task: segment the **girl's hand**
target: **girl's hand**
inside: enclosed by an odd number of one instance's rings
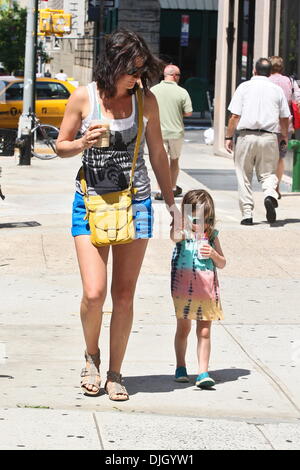
[[[106,133],[107,132],[107,128],[101,126],[101,123],[95,123],[90,125],[90,126],[84,135],[81,139],[83,148],[84,149],[90,148],[96,144],[101,135]]]
[[[208,244],[204,245],[200,248],[200,254],[204,257],[208,258],[212,258],[214,256],[215,252],[214,248],[212,248],[212,246]]]

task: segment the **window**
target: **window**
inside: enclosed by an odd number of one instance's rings
[[[276,33],[276,18],[277,4],[277,0],[270,0],[270,18],[269,23],[270,27],[269,30],[269,57],[274,56],[275,54]]]
[[[300,31],[299,27],[300,19],[300,4],[299,0],[286,0],[280,4],[282,4],[281,21],[280,55],[283,57],[285,65],[285,75],[293,75],[300,79]]]
[[[70,94],[68,91],[62,84],[53,82],[38,82],[36,83],[37,95],[37,99],[40,100],[47,100],[52,99],[54,100],[61,99],[65,100],[69,98]]]
[[[253,70],[254,60],[254,46],[255,12],[255,0],[239,0],[239,23],[238,40],[237,63],[237,85],[251,78]]]
[[[23,100],[23,89],[24,85],[23,82],[18,82],[13,84],[5,90],[5,97],[6,101],[19,100]]]

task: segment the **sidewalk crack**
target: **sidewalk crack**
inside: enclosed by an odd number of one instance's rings
[[[105,450],[103,442],[100,431],[99,425],[96,417],[95,412],[93,412],[93,417],[97,432],[98,437],[100,444],[101,450]]]
[[[263,436],[266,441],[267,444],[268,442],[268,446],[269,444],[272,450],[276,450],[276,449],[272,444],[271,442],[265,434],[263,430],[264,425],[262,425],[254,424],[254,425],[257,429]]]
[[[42,251],[44,262],[46,269],[49,269],[47,262],[47,259],[45,251],[44,242],[44,238],[42,233],[41,235],[41,243]]]

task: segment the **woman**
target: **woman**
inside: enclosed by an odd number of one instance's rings
[[[130,244],[112,246],[113,266],[111,292],[113,307],[110,329],[110,356],[105,389],[111,400],[123,401],[129,398],[120,373],[133,320],[133,302],[136,284],[152,228],[151,189],[143,154],[144,143],[146,138],[149,151],[151,165],[163,194],[167,206],[173,206],[174,200],[167,159],[162,140],[157,102],[154,96],[149,90],[150,82],[158,77],[160,72],[160,63],[151,53],[143,38],[131,31],[121,30],[112,34],[106,42],[104,52],[95,70],[95,81],[86,87],[79,87],[71,96],[67,105],[57,142],[57,150],[60,157],[71,157],[83,152],[83,166],[89,194],[100,194],[121,190],[128,187],[137,131],[138,114],[137,109],[137,100],[134,94],[140,80],[144,93],[144,131],[134,178],[134,187],[138,189],[134,199],[134,206],[139,208],[136,214],[136,239]],[[89,227],[84,219],[85,211],[79,173],[76,182],[76,191],[73,206],[73,222],[72,233],[74,237],[83,286],[83,296],[81,304],[81,317],[86,345],[86,366],[83,370],[81,385],[87,395],[95,395],[99,393],[101,381],[99,370],[100,360],[100,352],[98,346],[102,317],[102,310],[107,290],[107,264],[110,247],[97,248],[91,245]],[[106,130],[99,123],[90,124],[99,117],[99,113],[110,125],[111,135],[110,147],[102,149],[93,147],[99,138]],[[79,129],[84,134],[80,139],[74,140]]]
[[[269,78],[272,82],[282,88],[289,104],[291,109],[292,104],[292,100],[297,102],[300,109],[300,90],[297,82],[293,79],[283,75],[284,69],[284,62],[282,58],[278,56],[274,56],[270,58],[272,66],[272,70],[271,75]],[[278,184],[276,189],[278,194],[279,199],[281,199],[280,187],[280,183],[284,173],[284,159],[287,153],[287,146],[280,147],[282,139],[280,135],[278,137],[280,156],[277,168],[276,175],[278,179]],[[293,128],[292,115],[290,119],[289,134],[290,139],[294,130]]]

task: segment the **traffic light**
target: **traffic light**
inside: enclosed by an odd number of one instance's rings
[[[72,14],[64,13],[64,10],[39,9],[39,34],[44,35],[55,35],[62,36],[65,34],[70,34],[72,26]]]
[[[65,34],[70,34],[71,32],[71,28],[72,16],[71,14],[59,13],[54,13],[52,17],[52,29],[53,33],[62,35]]]
[[[39,32],[42,33],[51,34],[52,30],[52,15],[50,11],[51,10],[39,10],[40,15],[39,16]]]

